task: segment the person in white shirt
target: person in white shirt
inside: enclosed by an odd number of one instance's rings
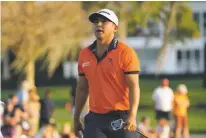
[[[166,78],[162,79],[162,81],[161,86],[157,87],[154,91],[152,97],[152,99],[155,103],[156,117],[157,121],[164,118],[164,119],[171,120],[171,114],[174,96],[173,91],[169,86],[169,80]]]
[[[0,101],[0,129],[3,125],[3,117],[4,109],[5,105],[4,102]],[[0,138],[3,138],[3,136],[0,130]]]
[[[167,120],[165,119],[160,119],[156,128],[156,130],[157,138],[171,138],[169,137],[173,135],[171,134],[170,133],[170,128]]]

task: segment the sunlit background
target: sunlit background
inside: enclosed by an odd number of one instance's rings
[[[178,84],[183,83],[187,86],[189,91],[188,95],[191,103],[189,110],[189,122],[190,132],[192,137],[206,137],[206,82],[206,2],[127,2],[100,2],[39,2],[1,2],[1,101],[7,102],[9,95],[17,93],[20,88],[23,81],[28,80],[30,88],[36,86],[38,95],[42,98],[47,88],[51,91],[53,100],[55,104],[55,109],[52,118],[56,125],[60,134],[65,123],[70,123],[73,128],[71,105],[72,107],[71,91],[75,88],[78,77],[77,64],[78,55],[81,49],[91,44],[95,39],[92,32],[91,24],[88,20],[89,14],[103,8],[108,8],[114,10],[119,19],[119,29],[117,35],[119,40],[134,48],[140,60],[141,65],[140,80],[141,93],[140,104],[137,116],[138,120],[145,114],[151,118],[152,127],[156,126],[154,107],[152,99],[152,93],[155,88],[160,85],[161,78],[166,77],[170,80],[170,86],[175,92]]]

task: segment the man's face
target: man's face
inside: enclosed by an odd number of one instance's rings
[[[97,39],[102,39],[108,37],[112,35],[114,35],[114,34],[117,30],[117,26],[112,22],[107,19],[108,18],[101,17],[97,17],[93,24],[93,31]]]
[[[18,97],[16,96],[15,95],[12,99],[12,102],[15,106],[18,102]]]
[[[165,87],[169,86],[169,80],[165,78],[162,80],[162,86]]]
[[[144,120],[144,124],[148,126],[149,124],[150,126],[150,121],[151,120],[148,119]]]

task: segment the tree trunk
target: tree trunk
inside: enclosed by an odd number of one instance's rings
[[[118,29],[119,27],[118,31],[119,35],[119,39],[124,42],[125,42],[125,41],[127,37],[128,23],[127,19],[126,18],[126,13],[125,9],[126,11],[125,4],[121,4],[119,12],[120,13],[119,18],[119,25]]]
[[[27,65],[25,72],[26,74],[26,79],[32,87],[35,86],[35,62],[34,61],[30,61]]]
[[[204,69],[203,82],[203,87],[206,88],[206,43],[205,41],[204,52]]]
[[[169,34],[173,26],[173,21],[175,20],[176,14],[176,9],[177,5],[176,2],[172,2],[170,16],[169,14],[169,19],[167,24],[164,29],[163,43],[162,44],[159,55],[158,54],[157,62],[156,75],[159,75],[162,70],[162,63],[163,63],[166,52],[168,42],[169,36]]]
[[[9,65],[9,59],[8,50],[6,50],[3,55],[3,73],[2,78],[5,80],[7,80],[11,77]]]

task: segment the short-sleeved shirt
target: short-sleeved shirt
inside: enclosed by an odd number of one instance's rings
[[[89,95],[90,97],[89,102],[90,106],[90,110],[96,113],[106,113],[110,111],[121,110],[129,110],[129,89],[125,79],[125,74],[137,74],[140,70],[140,66],[138,58],[136,52],[130,47],[120,42],[115,38],[114,38],[109,46],[107,51],[101,59],[97,58],[95,49],[96,45],[96,41],[90,46],[83,49],[80,54],[78,61],[78,66],[79,76],[85,76],[88,81],[89,89]]]
[[[141,122],[140,125],[139,123],[137,127],[139,131],[145,133],[146,132],[147,133],[151,130],[150,126],[148,126]]]
[[[172,104],[174,97],[173,90],[169,87],[165,87],[159,86],[161,87],[156,88],[153,93],[152,98],[155,103],[155,109],[159,111],[161,111],[168,112],[172,110]]]
[[[174,110],[173,108],[174,112],[174,115],[177,116],[186,116],[187,114],[187,106],[186,108],[185,104],[179,105],[176,104],[179,103],[185,103],[189,102],[189,100],[187,94],[182,94],[176,93],[174,97]]]
[[[156,131],[159,136],[159,138],[169,138],[170,136],[169,137],[170,133],[170,129],[169,125],[162,126],[158,125],[156,128]]]

